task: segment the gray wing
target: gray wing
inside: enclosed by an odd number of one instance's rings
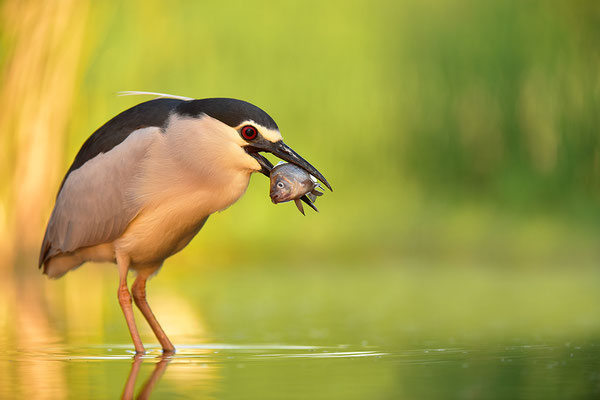
[[[131,134],[127,139],[107,152],[98,154],[79,168],[68,174],[57,197],[56,203],[47,227],[40,255],[40,266],[56,254],[72,252],[80,248],[111,242],[120,236],[140,210],[141,206],[129,192],[133,182],[140,170],[144,156],[155,137],[160,134],[160,128],[146,128]]]

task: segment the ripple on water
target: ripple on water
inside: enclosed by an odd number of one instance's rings
[[[198,359],[205,363],[209,359],[213,362],[234,358],[248,360],[257,359],[322,358],[344,358],[367,357],[380,357],[389,355],[392,353],[376,350],[368,350],[348,349],[349,345],[329,346],[295,345],[285,344],[234,344],[213,343],[197,345],[179,345],[175,354],[164,356],[173,362]],[[60,346],[47,347],[24,351],[17,351],[15,358],[23,360],[25,359],[75,361],[95,361],[128,360],[135,356],[135,352],[131,349],[131,345],[119,344],[111,344],[86,347]],[[157,347],[148,347],[146,353],[140,357],[146,359],[163,358],[161,349]]]

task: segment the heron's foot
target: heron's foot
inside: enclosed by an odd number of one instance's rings
[[[176,349],[173,347],[171,348],[163,348],[163,355],[166,356],[171,356],[175,354],[176,353]]]

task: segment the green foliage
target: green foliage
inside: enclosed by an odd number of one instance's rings
[[[581,225],[599,216],[600,180],[599,106],[600,50],[591,36],[600,24],[599,12],[593,2],[487,2],[465,1],[415,2],[287,2],[265,3],[234,1],[223,5],[201,2],[177,2],[166,8],[162,2],[119,3],[93,2],[88,44],[89,59],[83,86],[79,88],[68,140],[70,160],[86,137],[111,116],[144,99],[113,97],[120,90],[147,90],[198,97],[227,96],[245,99],[262,107],[276,119],[287,142],[324,172],[336,190],[318,201],[322,214],[301,218],[290,205],[270,206],[263,177],[255,177],[245,198],[228,211],[211,220],[194,245],[206,253],[229,238],[250,252],[268,242],[275,250],[292,243],[303,248],[335,248],[343,254],[347,244],[364,252],[378,242],[394,244],[424,229],[433,243],[442,239],[450,218],[453,236],[461,236],[468,222],[460,219],[467,202],[488,225],[480,229],[493,231],[506,214],[517,222],[513,229],[528,229],[530,212],[558,227],[558,235],[568,236],[573,227],[561,228],[565,219]],[[523,246],[498,232],[507,249]],[[415,226],[414,220],[428,221],[428,227]]]

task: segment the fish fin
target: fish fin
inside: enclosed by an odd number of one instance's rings
[[[322,194],[324,193],[319,191],[315,189],[311,191],[312,194],[317,197],[320,196],[324,195]]]
[[[299,199],[294,200],[294,201],[298,209],[302,214],[303,215],[305,215],[304,209],[302,203]]]
[[[317,208],[310,199],[307,195],[300,197],[300,200],[307,204],[307,205],[313,209],[317,212],[319,212]]]

